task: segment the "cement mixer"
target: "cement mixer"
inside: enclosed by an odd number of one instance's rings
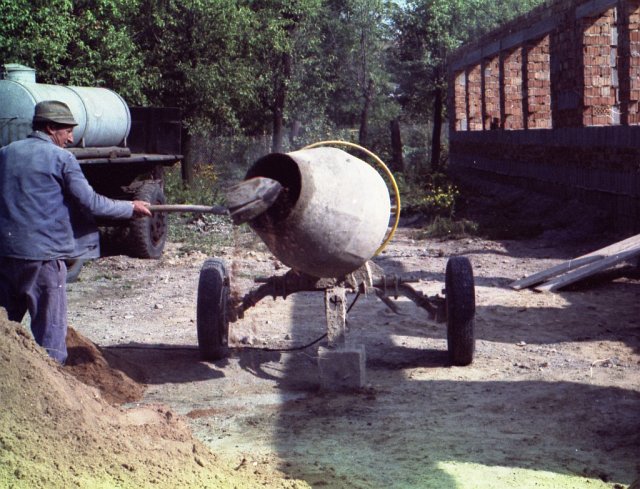
[[[340,277],[357,269],[373,256],[383,240],[389,223],[390,207],[389,193],[382,178],[369,164],[339,149],[327,147],[321,147],[292,152],[287,154],[272,154],[259,159],[248,171],[247,178],[268,177],[281,183],[285,190],[268,210],[249,222],[251,227],[280,261],[294,269],[318,277]]]
[[[404,295],[426,311],[433,320],[446,321],[449,359],[453,365],[467,365],[472,362],[475,345],[474,333],[475,295],[473,272],[469,260],[464,257],[453,257],[446,263],[444,296],[428,297],[410,284],[419,282],[418,273],[388,276],[375,262],[375,257],[390,240],[397,226],[400,213],[400,195],[392,174],[378,158],[367,150],[351,143],[332,141],[289,153],[273,153],[259,159],[249,169],[239,189],[257,179],[278,182],[278,194],[263,211],[246,219],[249,225],[279,260],[291,269],[283,275],[256,279],[257,286],[242,297],[231,299],[228,268],[224,260],[209,258],[200,271],[197,302],[197,321],[198,343],[202,358],[208,361],[218,360],[227,356],[229,324],[243,317],[244,312],[266,297],[284,297],[301,291],[322,291],[325,295],[326,337],[327,347],[320,350],[319,357],[322,385],[331,388],[361,388],[364,384],[364,349],[350,347],[346,335],[347,293],[364,294],[375,293],[391,310],[398,311],[391,298]],[[389,178],[394,191],[393,209],[387,185],[379,172],[366,162],[342,150],[325,144],[356,147],[375,158]],[[227,204],[232,208],[241,208],[247,194],[236,190],[228,193]],[[335,361],[335,355],[346,355],[353,364],[353,376],[335,370],[335,365],[345,366],[345,360]]]

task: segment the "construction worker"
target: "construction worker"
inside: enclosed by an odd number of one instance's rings
[[[73,142],[73,129],[77,124],[69,107],[60,101],[44,101],[36,104],[32,125],[33,131],[27,138],[12,143],[0,149],[0,306],[6,309],[10,320],[21,322],[27,310],[31,318],[31,329],[36,342],[47,350],[48,354],[58,362],[64,363],[67,357],[66,341],[67,325],[66,271],[65,259],[92,258],[99,256],[99,235],[93,217],[124,219],[151,215],[146,202],[113,200],[96,193],[85,178],[77,160],[65,147]]]

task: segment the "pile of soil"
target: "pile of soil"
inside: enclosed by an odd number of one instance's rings
[[[71,487],[104,488],[185,487],[248,488],[261,487],[296,488],[309,486],[290,480],[283,480],[283,475],[271,470],[234,467],[213,454],[202,444],[193,438],[189,429],[182,419],[163,406],[155,405],[125,409],[109,404],[120,399],[131,399],[141,395],[143,387],[110,367],[97,348],[72,330],[71,335],[73,366],[67,367],[56,365],[34,341],[29,332],[19,324],[8,321],[4,310],[0,308],[0,397],[2,404],[0,415],[0,488],[66,488]],[[96,388],[80,383],[70,371],[113,393],[107,402]],[[120,382],[120,388],[114,391],[113,387]]]
[[[65,367],[65,371],[71,374],[85,384],[97,388],[105,400],[116,405],[135,402],[142,399],[145,389],[144,380],[145,376],[141,369],[111,352],[103,350],[69,326],[66,343],[69,355]],[[132,379],[130,375],[134,376],[136,380]]]

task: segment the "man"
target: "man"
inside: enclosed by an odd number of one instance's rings
[[[66,269],[64,260],[70,258],[99,256],[99,235],[92,216],[125,219],[151,215],[146,202],[113,200],[96,193],[85,178],[75,157],[64,147],[73,142],[73,129],[77,124],[68,106],[60,101],[44,101],[36,105],[32,125],[33,131],[28,138],[14,142],[0,149],[0,306],[6,309],[10,320],[20,322],[28,309],[31,319],[31,329],[37,343],[46,349],[49,355],[60,363],[64,363],[67,357],[66,341],[67,325]]]

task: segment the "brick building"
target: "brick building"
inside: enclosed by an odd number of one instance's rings
[[[456,52],[449,63],[450,168],[458,175],[516,184],[566,199],[577,199],[596,206],[610,213],[617,229],[640,232],[640,0],[551,0],[524,16],[516,19]]]

